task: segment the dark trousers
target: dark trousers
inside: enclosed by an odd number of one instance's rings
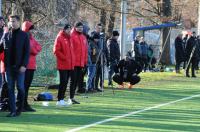
[[[195,70],[197,65],[197,59],[196,58],[192,58],[191,61],[189,62],[187,69],[186,69],[186,75],[189,75],[189,70],[191,65],[191,66],[192,76],[195,76]],[[192,66],[191,66],[192,65]]]
[[[113,81],[114,81],[120,85],[122,85],[124,81],[125,82],[130,82],[131,85],[134,85],[138,83],[139,81],[140,83],[141,78],[140,77],[136,75],[131,75],[133,76],[128,77],[125,79],[118,74],[115,74],[113,77]]]
[[[145,73],[148,68],[148,61],[147,57],[142,57],[143,65],[144,69],[143,69],[144,71]]]
[[[114,70],[117,64],[117,62],[110,62],[110,64],[108,74],[108,84],[112,84],[112,79],[114,72]]]
[[[84,87],[84,83],[83,85],[84,79],[84,73],[85,75],[84,71],[85,72],[82,67],[75,67],[74,70],[74,85],[75,89],[76,89],[78,85],[78,91],[81,92],[86,89],[82,88]]]
[[[102,68],[100,64],[97,64],[96,69],[95,82],[94,80],[95,84],[95,89],[98,89],[98,86],[99,84],[102,89]]]
[[[1,76],[2,81],[1,85],[1,89],[0,92],[1,90],[0,94],[1,92],[0,98],[1,96],[0,101],[2,101],[5,99],[8,99],[8,87],[6,79],[5,73],[2,73]]]
[[[60,82],[58,92],[58,101],[63,100],[65,95],[66,90],[69,79],[70,77],[70,99],[73,99],[75,94],[74,79],[74,71],[72,70],[59,70]]]
[[[78,91],[84,91],[86,86],[84,82],[84,77],[87,72],[87,67],[83,67],[85,68],[81,68],[80,73],[78,84]]]
[[[176,61],[176,63],[175,68],[176,72],[180,72],[180,66],[182,62],[180,61]]]
[[[17,83],[17,87],[19,99],[18,106],[18,111],[22,111],[22,110],[24,106],[24,96],[25,98],[24,83],[25,73],[20,72],[19,69],[15,68],[6,68],[6,79],[8,83],[8,87],[9,99],[9,104],[11,112],[16,112],[15,90],[15,83]]]
[[[33,69],[27,69],[25,73],[25,79],[24,83],[25,93],[24,103],[24,107],[28,106],[28,97],[29,89],[31,85],[33,79],[34,73],[35,70]]]

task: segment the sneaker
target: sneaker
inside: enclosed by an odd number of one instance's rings
[[[65,101],[63,100],[59,100],[61,101],[57,101],[56,105],[59,106],[66,106],[67,105]]]
[[[67,104],[67,105],[71,105],[72,104],[72,100],[70,99],[68,99]]]
[[[94,89],[98,92],[103,92],[103,90],[99,88]]]
[[[109,86],[113,86],[113,83],[111,82],[108,83]]]
[[[30,106],[31,105],[27,105],[24,107],[24,111],[27,112],[35,112],[37,111]]]
[[[87,93],[93,93],[95,91],[93,89],[89,89],[88,88]]]
[[[132,86],[130,83],[128,88],[131,89],[132,89],[133,84]]]
[[[74,99],[71,99],[72,103],[75,104],[81,104],[79,102]]]
[[[193,79],[194,78],[198,77],[196,75],[192,75]]]
[[[123,89],[124,87],[124,83],[121,84],[123,85],[119,85],[119,89]]]
[[[85,93],[87,91],[84,89],[78,89],[77,93]]]

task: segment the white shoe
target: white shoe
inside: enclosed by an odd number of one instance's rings
[[[66,102],[63,100],[59,100],[61,101],[57,101],[56,105],[59,106],[67,106]]]
[[[71,99],[68,99],[67,103],[68,105],[72,105],[72,103]]]

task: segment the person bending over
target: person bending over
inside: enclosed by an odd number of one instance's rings
[[[125,59],[120,60],[115,70],[115,75],[113,77],[113,81],[114,81],[120,85],[121,85],[122,88],[124,88],[124,82],[128,82],[130,83],[129,88],[130,90],[132,87],[132,85],[134,85],[140,82],[141,78],[137,75],[142,71],[142,66],[132,58],[130,53],[128,52],[125,57]]]

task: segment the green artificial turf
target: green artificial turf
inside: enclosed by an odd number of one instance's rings
[[[183,74],[177,74],[170,72],[160,73],[142,73],[141,76],[142,79],[140,83],[134,86],[132,90],[126,89],[121,90],[114,88],[114,95],[113,93],[113,89],[105,87],[104,93],[93,93],[87,94],[88,98],[83,94],[76,95],[76,99],[82,104],[78,105],[72,105],[68,107],[56,107],[56,98],[55,101],[49,103],[49,106],[43,106],[41,102],[33,102],[32,97],[38,93],[46,90],[43,88],[36,88],[32,87],[30,91],[30,101],[37,112],[27,112],[16,118],[11,118],[5,117],[8,112],[0,112],[0,131],[7,132],[13,131],[32,132],[63,132],[110,118],[126,114],[135,111],[143,110],[143,109],[161,104],[166,103],[194,95],[200,94],[200,77],[196,78],[189,78],[183,77]],[[196,132],[200,131],[200,107],[199,103],[200,97],[196,97],[188,100],[185,100],[167,105],[157,108],[144,111],[139,113],[115,120],[97,125],[85,129],[79,130],[82,132],[129,132],[162,132],[175,131],[180,132],[185,131]],[[48,90],[56,97],[57,91],[55,90]]]

